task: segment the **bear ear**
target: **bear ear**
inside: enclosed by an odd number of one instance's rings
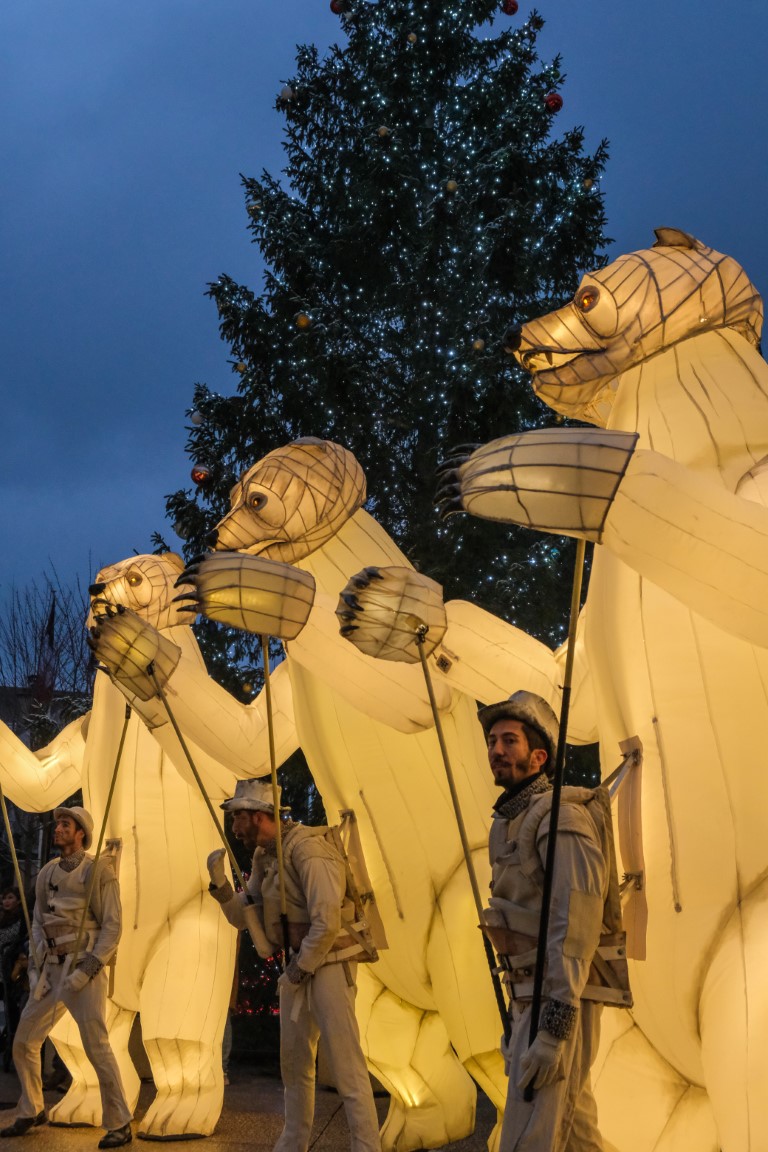
[[[701,247],[700,243],[691,235],[678,229],[672,228],[658,228],[653,231],[657,239],[653,247],[679,247],[691,249],[695,249]]]

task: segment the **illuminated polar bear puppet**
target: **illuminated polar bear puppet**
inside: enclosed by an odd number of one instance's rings
[[[610,764],[616,742],[637,734],[643,743],[642,812],[644,871],[642,898],[647,902],[647,959],[632,966],[633,1018],[654,1051],[644,1052],[641,1036],[617,1015],[595,1069],[602,1131],[623,1152],[763,1152],[768,1146],[768,997],[764,969],[768,940],[768,774],[765,770],[768,690],[768,367],[757,349],[762,321],[761,297],[738,264],[682,232],[661,228],[655,247],[624,256],[584,278],[571,304],[524,326],[513,339],[519,361],[532,373],[535,392],[559,413],[638,440],[598,537],[576,661],[585,686],[572,718],[582,733],[590,724],[581,707],[591,699],[605,764]],[[572,534],[599,487],[582,493],[562,468],[564,444],[581,433],[571,428],[504,438],[477,450],[460,464],[453,475],[458,502],[473,514],[525,524],[540,497],[556,491],[564,511],[548,529]],[[582,429],[586,461],[589,437],[606,434]],[[530,482],[532,463],[546,481]]]
[[[107,1008],[110,1033],[129,1100],[135,1106],[140,1083],[128,1055],[128,1038],[137,1010],[157,1093],[140,1125],[139,1133],[156,1138],[211,1134],[223,1103],[221,1043],[231,990],[236,935],[209,897],[205,856],[216,840],[213,823],[159,700],[143,703],[131,696],[134,709],[127,724],[106,835],[122,840],[119,868],[124,927],[117,955],[114,994]],[[0,778],[8,797],[29,811],[49,811],[82,787],[85,804],[100,830],[125,719],[126,700],[105,675],[97,674],[91,711],[66,727],[48,746],[33,754],[5,725],[0,725]],[[137,556],[102,570],[90,592],[97,613],[123,606],[148,625],[172,653],[184,656],[177,682],[184,687],[184,673],[190,668],[193,682],[215,698],[228,695],[208,678],[187,616],[178,616],[174,585],[183,566],[178,555]],[[77,1029],[66,1016],[52,1033],[74,1079],[67,1095],[50,1110],[51,1119],[65,1123],[101,1124],[101,1103],[95,1074],[82,1050]],[[237,776],[216,758],[200,752],[196,761],[210,796],[217,802],[232,794]]]

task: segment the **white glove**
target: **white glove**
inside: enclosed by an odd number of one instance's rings
[[[532,1083],[534,1088],[538,1089],[564,1078],[563,1060],[564,1042],[557,1039],[545,1030],[540,1030],[532,1043],[520,1060],[520,1068],[521,1074],[518,1080],[518,1089],[523,1092],[527,1086]]]
[[[211,879],[211,883],[217,888],[221,887],[226,883],[228,878],[226,872],[225,865],[225,861],[227,854],[225,848],[220,848],[211,852],[207,859],[207,867]]]
[[[292,957],[286,967],[284,974],[293,985],[298,985],[308,978],[310,974],[301,968],[296,957]]]
[[[66,992],[73,993],[79,992],[89,983],[90,977],[84,970],[78,967],[64,979],[63,987]]]

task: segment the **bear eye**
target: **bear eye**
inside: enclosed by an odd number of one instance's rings
[[[599,289],[595,286],[586,286],[579,289],[574,299],[574,303],[581,313],[586,313],[592,310],[598,302],[600,297]]]
[[[129,586],[134,587],[138,586],[142,583],[143,579],[142,575],[136,572],[131,572],[127,578],[127,582]]]
[[[248,501],[249,507],[257,511],[264,507],[268,499],[267,494],[255,492],[249,496]]]

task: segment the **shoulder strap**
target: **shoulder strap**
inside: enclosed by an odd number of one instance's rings
[[[593,790],[593,798],[589,806],[589,812],[599,832],[603,853],[608,865],[609,883],[604,909],[604,928],[607,933],[617,933],[623,931],[621,904],[610,797],[608,789],[601,785]]]
[[[562,790],[561,822],[568,819],[568,805],[580,805],[589,817],[598,835],[602,851],[608,865],[609,883],[604,909],[604,927],[607,932],[619,932],[623,929],[613,829],[610,806],[610,797],[606,788],[599,786],[594,789],[567,787]],[[543,883],[543,869],[536,846],[539,837],[545,830],[541,825],[549,821],[553,794],[549,791],[532,802],[519,830],[518,840],[521,870],[529,878]]]

